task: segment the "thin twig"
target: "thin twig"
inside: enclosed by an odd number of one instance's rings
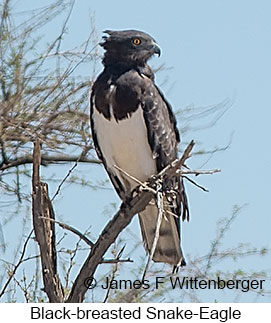
[[[134,261],[129,258],[127,259],[103,259],[101,263],[102,264],[109,264],[120,263],[124,263],[128,262],[132,263]]]
[[[74,258],[75,258],[78,251],[80,247],[81,238],[80,237],[76,243],[75,249],[68,253],[69,255],[69,263],[68,268],[65,268],[65,272],[66,272],[64,277],[65,281],[65,289],[68,289],[70,277],[70,274],[74,264]]]
[[[182,174],[180,175],[187,174],[191,174],[195,175],[195,176],[208,174],[208,175],[216,173],[221,172],[221,169],[214,169],[210,170],[179,170],[176,172]]]
[[[75,234],[81,238],[85,243],[91,247],[95,246],[94,245],[94,243],[90,240],[82,233],[73,227],[56,220],[50,218],[44,217],[39,217],[42,219],[51,221],[57,224],[64,229],[65,229]],[[127,259],[103,259],[101,262],[101,264],[112,264],[117,263],[132,262],[134,261],[129,258]],[[34,257],[38,257],[40,256],[36,256]]]
[[[144,184],[139,180],[133,176],[131,175],[127,172],[122,169],[118,166],[117,165],[113,165],[114,169],[115,168],[124,174],[129,178],[131,179],[139,185],[144,186]]]
[[[7,281],[2,289],[0,293],[0,298],[2,297],[11,280],[14,276],[18,268],[23,261],[23,257],[24,257],[27,245],[34,230],[33,228],[27,237],[27,238],[23,246],[22,252],[18,262],[17,263],[14,267],[13,271],[9,274],[9,277]]]
[[[209,253],[208,254],[208,258],[206,266],[204,272],[205,275],[207,275],[208,271],[210,268],[213,261],[214,256],[216,252],[217,248],[224,236],[227,230],[229,230],[231,224],[235,219],[240,211],[242,207],[239,207],[234,209],[232,215],[220,229],[216,238],[211,244],[211,249]]]
[[[133,180],[135,182],[140,185],[140,186],[143,190],[147,190],[155,194],[157,192],[149,186],[148,187],[147,183],[143,183],[139,180],[125,171],[123,169],[116,165],[112,166],[121,172],[129,178]]]
[[[206,192],[210,192],[208,190],[194,181],[188,177],[187,176],[183,176],[183,178],[185,178],[194,185],[199,188]]]
[[[66,175],[62,180],[57,189],[57,190],[51,200],[51,203],[59,193],[61,189],[61,188],[65,182],[71,174],[76,167],[77,167],[78,163],[78,161],[76,161],[74,165],[73,165],[71,169],[69,169],[68,173]]]
[[[70,231],[78,236],[91,247],[95,246],[94,245],[94,243],[90,240],[83,234],[79,231],[73,227],[58,221],[51,218],[44,217],[40,216],[41,219],[47,220],[53,222],[57,224],[64,229]]]
[[[118,268],[118,263],[120,262],[116,261],[115,266],[114,265],[111,277],[109,286],[106,293],[105,297],[103,301],[103,303],[107,303],[106,302],[109,296],[111,288],[110,287],[111,283],[115,278]],[[119,260],[119,259],[121,256],[124,250],[125,246],[125,244],[120,251],[119,251],[117,255],[116,260]]]
[[[182,167],[187,159],[192,156],[190,154],[195,144],[196,143],[192,140],[186,148],[181,158],[180,159],[176,159],[171,163],[164,168],[158,175],[160,177],[161,177],[166,174],[169,177],[177,173],[175,172]]]

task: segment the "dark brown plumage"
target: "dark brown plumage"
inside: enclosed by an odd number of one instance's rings
[[[159,172],[172,161],[177,158],[177,148],[180,138],[175,117],[169,104],[154,82],[154,75],[147,62],[149,58],[155,54],[160,55],[160,50],[153,38],[147,34],[136,30],[128,30],[124,31],[105,31],[110,37],[105,37],[101,46],[106,50],[103,60],[104,70],[99,76],[93,86],[91,96],[91,124],[94,143],[98,156],[102,160],[112,182],[121,199],[125,201],[130,195],[137,184],[116,170],[115,164],[139,180],[144,182],[152,175]],[[184,219],[188,219],[188,211],[187,200],[182,181],[177,177],[164,183],[163,192],[170,192],[171,206],[164,197],[165,212],[160,231],[160,234],[153,261],[166,262],[175,265],[184,265],[185,261],[180,246],[180,215]],[[143,238],[146,249],[150,251],[156,225],[157,213],[157,208],[154,200],[139,216]]]

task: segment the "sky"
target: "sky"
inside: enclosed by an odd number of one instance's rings
[[[227,99],[233,100],[232,106],[213,127],[187,134],[185,140],[195,139],[206,149],[227,145],[233,133],[231,145],[229,149],[212,157],[205,167],[222,169],[223,173],[199,179],[208,187],[210,193],[206,194],[187,185],[192,192],[189,196],[192,218],[191,225],[186,227],[188,239],[193,238],[189,232],[194,223],[198,228],[207,227],[208,233],[218,217],[229,215],[234,204],[248,204],[241,216],[240,223],[236,223],[238,238],[250,240],[257,245],[263,245],[271,241],[268,225],[270,221],[268,204],[269,200],[268,171],[271,160],[269,149],[270,91],[271,24],[269,15],[271,4],[267,1],[224,1],[172,1],[167,3],[160,1],[137,1],[133,3],[125,1],[106,2],[98,1],[80,1],[75,6],[69,29],[71,37],[76,34],[80,35],[87,24],[90,14],[94,16],[99,37],[105,29],[139,29],[147,32],[155,38],[162,50],[162,56],[151,61],[153,67],[163,63],[170,69],[157,78],[157,84],[162,83],[166,77],[169,81],[162,89],[175,110],[192,105],[197,107],[215,105]],[[177,123],[183,127],[181,117]],[[202,164],[195,161],[195,167]]]
[[[191,168],[213,169],[218,168],[223,170],[218,174],[197,177],[197,182],[209,189],[208,194],[186,182],[191,214],[191,222],[183,225],[183,247],[187,255],[192,258],[207,253],[216,234],[217,222],[221,217],[230,217],[234,205],[244,206],[234,223],[224,242],[226,247],[233,247],[241,243],[249,243],[255,247],[271,247],[270,221],[270,176],[271,156],[270,152],[271,84],[271,22],[270,18],[271,6],[270,1],[232,0],[185,0],[162,1],[146,0],[129,1],[117,0],[113,1],[87,0],[76,1],[70,20],[64,46],[71,47],[86,36],[90,25],[90,17],[94,17],[98,38],[101,39],[103,30],[137,29],[147,32],[155,38],[162,51],[160,58],[153,58],[150,63],[154,68],[164,64],[166,69],[156,75],[156,81],[173,107],[174,111],[183,110],[189,107],[213,107],[228,99],[228,108],[215,124],[209,127],[214,117],[210,115],[203,119],[189,120],[178,114],[178,124],[181,129],[189,125],[195,128],[182,136],[184,143],[194,139],[196,143],[195,151],[203,149],[209,150],[230,145],[227,150],[199,158],[195,156],[188,163]],[[105,224],[107,218],[103,215],[109,203],[119,205],[119,199],[113,190],[93,191],[66,188],[56,203],[60,216],[81,230],[88,225],[94,212],[96,224],[94,231],[98,234]],[[247,270],[259,270],[270,269],[270,257],[258,258],[257,262],[246,260]],[[77,169],[93,179],[107,179],[106,174],[101,167],[95,165],[95,171],[83,165]],[[52,23],[44,35],[44,41],[53,38],[59,25]],[[139,234],[138,224],[136,218],[131,225],[133,230]],[[23,5],[25,9],[32,6],[33,1],[25,0]],[[238,261],[231,266],[241,267]],[[100,64],[97,68],[97,73],[103,68]],[[90,69],[81,72],[87,76]],[[18,11],[23,3],[18,2]],[[113,210],[109,209],[108,214],[113,214]],[[36,5],[43,2],[37,0]]]

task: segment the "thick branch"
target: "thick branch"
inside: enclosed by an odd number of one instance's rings
[[[33,167],[32,186],[33,184],[32,201],[33,225],[36,239],[39,245],[41,257],[42,273],[44,285],[44,289],[48,297],[50,302],[63,302],[64,298],[64,292],[59,278],[57,272],[57,256],[55,246],[55,226],[54,222],[44,220],[40,217],[55,219],[53,208],[48,195],[48,188],[46,183],[40,182],[40,173],[39,175],[41,156],[39,139],[37,139],[34,144],[33,163]]]
[[[142,191],[131,201],[129,205],[123,203],[120,209],[113,218],[106,226],[93,247],[74,283],[72,289],[68,298],[67,302],[82,302],[86,293],[88,289],[85,283],[86,279],[93,276],[95,272],[97,267],[102,261],[103,257],[108,249],[111,245],[116,239],[121,231],[129,224],[132,219],[134,215],[145,209],[148,204],[153,196],[150,192]]]

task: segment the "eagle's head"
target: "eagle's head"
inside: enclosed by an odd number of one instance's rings
[[[160,56],[161,51],[155,41],[151,36],[144,32],[133,30],[115,31],[107,30],[103,32],[110,36],[103,36],[104,41],[100,45],[105,49],[105,53],[104,57],[103,62],[106,65],[114,63],[121,62],[128,64],[144,65],[150,57],[156,54]]]

